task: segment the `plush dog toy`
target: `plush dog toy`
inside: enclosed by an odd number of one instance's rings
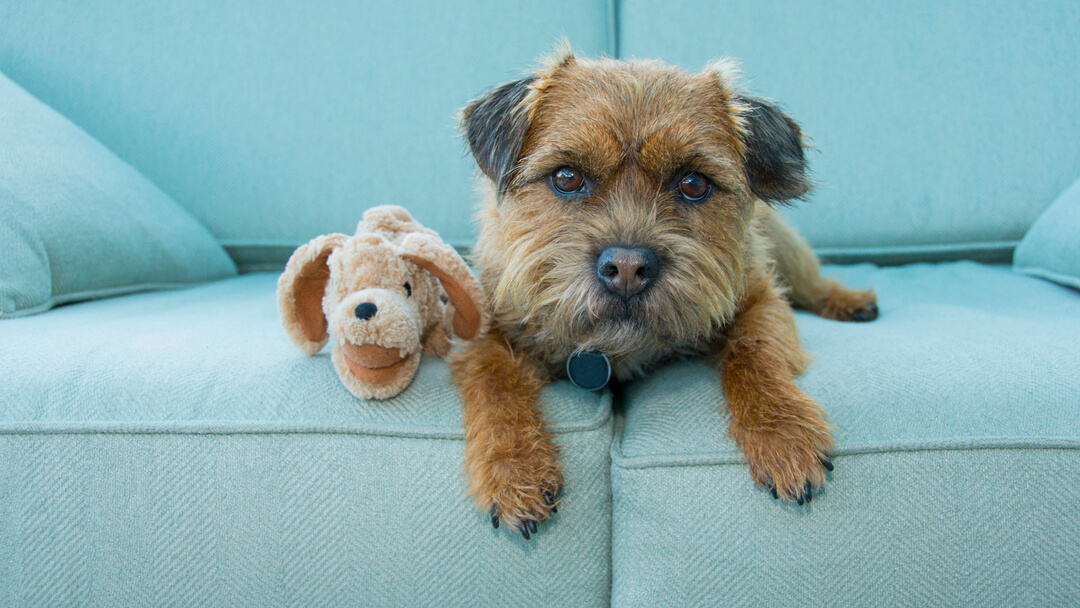
[[[422,353],[442,357],[450,350],[450,326],[459,338],[470,339],[486,330],[490,320],[487,302],[481,287],[461,257],[433,231],[418,224],[403,207],[388,205],[366,210],[354,236],[331,234],[318,237],[294,251],[278,283],[277,297],[282,322],[292,342],[303,352],[313,356],[333,337],[332,363],[346,388],[357,397],[367,399],[384,399],[397,395],[407,387],[417,371]]]

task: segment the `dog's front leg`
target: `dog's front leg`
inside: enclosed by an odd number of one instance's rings
[[[717,360],[722,374],[722,383],[731,414],[730,431],[745,454],[754,481],[781,497],[801,503],[812,499],[812,491],[825,481],[826,470],[833,470],[829,457],[832,441],[823,410],[796,386],[795,378],[807,364],[808,358],[801,349],[791,308],[770,279],[763,279],[749,291],[736,317],[724,332],[726,340],[719,351]]]
[[[453,356],[452,370],[464,403],[464,421],[466,437],[465,457],[471,495],[484,512],[490,514],[493,526],[498,527],[500,521],[516,527],[527,540],[535,532],[537,523],[548,519],[555,510],[563,480],[552,435],[547,432],[538,408],[539,394],[546,381],[542,370],[525,353],[514,353],[503,336],[493,330],[490,334],[475,340]]]

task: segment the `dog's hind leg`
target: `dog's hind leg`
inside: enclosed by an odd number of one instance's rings
[[[873,290],[858,291],[848,288],[834,279],[822,277],[820,262],[808,243],[773,209],[761,202],[759,210],[759,219],[772,248],[771,252],[781,281],[787,289],[787,297],[793,306],[807,310],[825,318],[843,321],[872,321],[878,316],[877,298]]]

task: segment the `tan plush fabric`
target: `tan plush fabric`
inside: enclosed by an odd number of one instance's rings
[[[303,352],[313,356],[329,341],[333,342],[332,361],[341,380],[349,391],[363,399],[384,399],[397,395],[409,385],[419,366],[421,354],[444,356],[450,349],[451,326],[458,337],[468,340],[486,331],[491,318],[482,289],[461,257],[433,231],[418,224],[403,207],[388,205],[367,210],[353,237],[337,234],[319,236],[295,251],[278,283],[278,304],[282,322],[293,343]]]

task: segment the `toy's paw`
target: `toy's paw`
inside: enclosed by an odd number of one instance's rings
[[[876,296],[873,290],[857,291],[836,284],[828,297],[815,312],[820,316],[824,318],[841,321],[867,322],[875,320],[879,314]]]
[[[743,430],[737,433],[737,438],[745,454],[750,467],[750,473],[755,483],[770,491],[774,498],[781,498],[802,505],[812,500],[814,491],[821,487],[826,480],[826,474],[834,469],[830,456],[832,441],[827,424],[816,414],[802,420],[794,419],[775,421],[766,428],[751,430]],[[800,397],[809,401],[809,397]]]
[[[549,449],[535,449],[522,455],[510,454],[477,463],[472,469],[472,492],[477,502],[490,518],[491,523],[496,529],[502,523],[517,530],[527,541],[536,533],[538,524],[548,519],[558,511],[559,497],[563,484],[563,480],[554,448],[548,440]]]

